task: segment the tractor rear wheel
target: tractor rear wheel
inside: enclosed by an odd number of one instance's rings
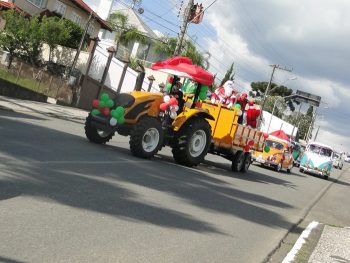
[[[251,155],[252,154],[248,152],[244,154],[244,160],[243,165],[240,171],[244,173],[246,173],[247,172],[249,168],[251,163],[252,163]]]
[[[199,118],[195,118],[188,121],[181,127],[180,131],[176,133],[174,137],[174,141],[172,151],[174,159],[177,163],[191,167],[197,165],[203,161],[209,149],[211,141],[211,128],[208,122],[204,119]]]
[[[154,156],[158,152],[162,146],[163,141],[164,137],[163,132],[160,121],[154,118],[146,116],[144,117],[136,124],[131,132],[130,139],[129,143],[131,152],[135,156],[143,158],[150,158]]]
[[[92,117],[90,113],[89,115],[86,119],[85,126],[85,132],[86,136],[89,140],[89,141],[100,144],[104,144],[110,140],[114,135],[114,132],[108,132],[100,130],[92,126],[91,123]]]

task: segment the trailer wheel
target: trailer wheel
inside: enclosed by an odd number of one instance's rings
[[[251,163],[252,163],[251,154],[252,153],[245,153],[244,156],[244,162],[242,168],[241,167],[241,172],[245,173],[247,172],[249,168]]]
[[[86,119],[85,126],[85,133],[88,140],[94,143],[103,144],[104,144],[110,140],[114,135],[114,132],[107,132],[100,130],[96,128],[91,125],[91,121],[92,117],[90,113]]]
[[[237,151],[232,160],[232,165],[231,167],[232,171],[237,172],[241,171],[243,166],[244,166],[244,155],[243,151]]]
[[[211,128],[209,124],[205,119],[199,118],[195,118],[190,120],[176,133],[174,137],[174,141],[172,151],[174,159],[177,163],[191,167],[197,165],[203,161],[209,149],[210,144],[211,140]]]
[[[282,169],[282,163],[279,163],[279,164],[275,166],[275,170],[276,172],[280,172]]]
[[[142,158],[150,158],[154,156],[160,149],[162,145],[163,141],[163,131],[160,123],[157,119],[150,117],[144,117],[136,124],[131,132],[129,144],[130,145],[130,149],[133,155]]]

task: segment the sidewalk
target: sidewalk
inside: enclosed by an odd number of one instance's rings
[[[299,227],[305,229],[294,244],[288,243],[296,237],[287,237],[284,241],[282,246],[287,246],[291,244],[292,248],[282,262],[285,263],[299,263],[303,262],[314,263],[350,263],[350,211],[349,207],[350,189],[350,172],[349,165],[345,163],[343,172],[338,178],[334,178],[332,185],[320,199],[318,203],[312,208],[303,222]],[[277,262],[275,259],[270,261]]]
[[[17,112],[22,113],[37,114],[41,114],[49,117],[53,117],[68,120],[81,121],[85,121],[86,117],[87,117],[88,113],[87,111],[75,108],[53,104],[33,101],[23,100],[11,98],[3,96],[0,96],[0,110],[3,109]]]

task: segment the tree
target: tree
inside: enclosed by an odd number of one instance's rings
[[[115,11],[117,12],[112,13],[108,19],[108,21],[111,27],[116,33],[115,39],[116,43],[116,52],[118,52],[119,46],[121,44],[125,46],[129,44],[132,41],[136,41],[142,44],[146,44],[148,41],[148,37],[146,36],[134,26],[129,23],[129,21],[128,16],[123,13],[119,11]]]
[[[234,62],[233,62],[230,67],[227,71],[225,75],[220,84],[221,87],[226,81],[230,80],[234,80],[235,73],[234,70]]]
[[[83,33],[83,29],[78,25],[70,20],[64,18],[60,20],[63,24],[63,27],[68,31],[69,35],[68,37],[60,39],[59,43],[58,44],[63,46],[75,49],[77,49],[79,45],[84,32]],[[89,37],[87,35],[85,41],[87,41]]]
[[[181,56],[185,56],[191,58],[192,62],[197,65],[207,69],[209,68],[209,63],[210,53],[208,52],[201,53],[196,47],[194,43],[190,40],[187,39],[183,41],[183,47],[180,54]],[[175,51],[177,42],[177,38],[171,37],[163,37],[158,41],[156,42],[155,49],[156,52],[165,56],[166,57],[172,57]]]
[[[53,51],[60,43],[64,43],[69,39],[70,35],[70,33],[69,29],[65,28],[65,22],[62,21],[64,20],[57,17],[48,17],[44,16],[41,23],[41,36],[43,41],[48,44],[49,48],[49,62],[53,61],[52,60],[52,55]]]
[[[279,96],[283,97],[291,95],[293,92],[293,90],[285,86],[280,86],[274,83],[271,83],[271,85],[270,90],[268,95],[275,96]],[[263,96],[265,92],[268,85],[268,82],[253,82],[252,81],[251,86],[253,93],[250,94],[254,96],[255,97],[259,97]]]
[[[29,20],[28,21],[27,30],[25,36],[25,40],[26,44],[22,47],[22,51],[20,57],[26,61],[33,65],[38,66],[42,63],[41,62],[40,58],[42,45],[43,41],[41,36],[40,31],[41,24],[39,20],[39,17],[34,17]]]
[[[26,40],[27,42],[26,33],[28,20],[20,14],[13,10],[8,10],[2,13],[2,15],[6,21],[5,29],[1,32],[0,37],[0,46],[9,52],[9,61],[8,68],[10,68],[12,64],[14,56],[19,56],[22,48],[26,46]]]

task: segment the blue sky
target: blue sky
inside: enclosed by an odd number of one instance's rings
[[[299,89],[322,97],[322,103],[317,115],[316,128],[320,126],[318,141],[329,144],[339,150],[344,150],[350,152],[350,105],[350,76],[349,72],[350,50],[350,18],[348,14],[350,9],[350,1],[346,0],[263,0],[218,0],[205,12],[204,21],[201,25],[191,24],[187,34],[195,40],[200,50],[210,52],[212,56],[210,60],[211,66],[209,70],[222,76],[231,63],[235,61],[236,84],[240,90],[249,88],[252,81],[268,81],[271,73],[271,63],[293,68],[293,73],[277,71],[274,78],[275,83],[285,85],[295,90]],[[143,0],[140,6],[145,10],[141,17],[151,28],[174,37],[179,30],[180,19],[176,16],[182,0]],[[205,8],[215,0],[202,0]],[[129,0],[117,0],[116,2],[127,4]],[[296,80],[287,80],[296,76]],[[188,0],[183,0],[185,6]],[[86,0],[87,3],[96,1]]]

